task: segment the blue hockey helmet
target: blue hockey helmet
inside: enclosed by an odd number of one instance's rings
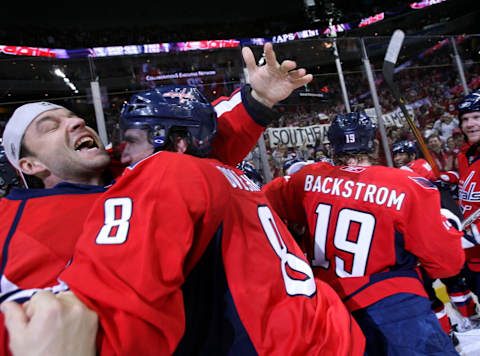
[[[209,154],[211,149],[211,142],[217,132],[217,116],[215,110],[205,96],[195,87],[179,85],[163,86],[137,93],[123,106],[121,114],[120,125],[123,130],[134,128],[147,129],[151,133],[152,143],[155,148],[160,147],[166,148],[166,144],[171,140],[174,129],[184,129],[188,145],[188,149],[191,154],[203,156]]]
[[[477,111],[480,112],[480,90],[479,90],[469,94],[464,97],[457,103],[456,107],[458,114],[459,119],[461,123],[461,121],[464,114]]]
[[[283,173],[286,175],[288,173],[286,173],[291,166],[296,163],[301,162],[299,159],[295,158],[291,158],[284,161],[282,168],[283,169]]]
[[[261,173],[254,166],[254,165],[246,161],[243,161],[237,165],[237,168],[244,172],[247,177],[251,180],[260,188],[262,188],[263,184],[263,177]]]
[[[332,122],[328,130],[327,135],[332,147],[333,151],[336,155],[350,153],[369,153],[374,151],[374,140],[376,133],[376,126],[363,110],[359,112],[355,112],[337,115]]]
[[[398,153],[407,153],[410,155],[414,153],[417,154],[417,150],[415,145],[414,142],[406,140],[396,141],[392,146],[392,154],[394,155]]]

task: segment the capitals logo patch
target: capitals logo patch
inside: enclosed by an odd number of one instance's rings
[[[412,180],[423,188],[426,189],[437,189],[437,187],[429,180],[425,178],[421,177],[410,177],[408,178]]]
[[[186,88],[183,88],[182,91],[170,91],[162,94],[163,97],[172,98],[178,99],[180,103],[182,103],[186,101],[193,101],[197,98],[189,92],[188,92]]]

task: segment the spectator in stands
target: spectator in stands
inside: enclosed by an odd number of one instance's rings
[[[272,170],[273,174],[274,177],[281,176],[282,169],[283,163],[285,159],[286,149],[288,149],[284,146],[279,145],[273,149],[271,156],[271,162],[270,160],[271,167],[273,166]]]
[[[423,136],[425,139],[433,135],[434,134],[439,135],[439,132],[435,129],[433,127],[433,123],[431,122],[427,122],[425,125],[425,126],[422,131]]]
[[[387,137],[389,141],[389,145],[390,145],[395,142],[402,140],[401,134],[402,132],[400,128],[396,126],[392,126],[387,129]]]
[[[428,147],[439,170],[443,172],[453,170],[454,168],[453,156],[449,156],[446,151],[442,140],[438,134],[434,133],[427,137],[426,143]]]
[[[453,136],[451,136],[447,138],[446,143],[446,151],[450,153],[458,154],[459,150],[458,148],[457,150],[455,139]]]
[[[449,160],[451,159],[453,163],[452,170],[458,172],[458,162],[457,157],[460,152],[460,149],[456,147],[455,137],[451,136],[447,138],[446,146],[445,150]]]
[[[307,137],[303,137],[302,140],[302,144],[293,148],[295,154],[295,158],[305,161],[309,159],[310,159],[310,151],[308,145]]]
[[[456,148],[459,150],[461,150],[465,144],[465,137],[463,133],[462,133],[460,129],[455,129],[452,135],[452,136],[454,139]]]
[[[444,112],[439,119],[434,122],[433,127],[435,129],[439,132],[441,140],[446,143],[447,139],[452,136],[454,130],[459,128],[459,123],[458,119],[448,112]]]

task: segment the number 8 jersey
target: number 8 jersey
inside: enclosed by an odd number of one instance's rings
[[[386,297],[399,293],[410,293],[427,296],[416,268],[421,265],[432,278],[451,277],[460,271],[465,258],[461,245],[461,233],[453,228],[441,214],[439,193],[435,186],[425,178],[417,177],[411,172],[382,166],[360,167],[338,167],[324,162],[306,166],[294,175],[278,178],[266,185],[264,190],[275,211],[288,222],[307,225],[308,231],[302,244],[316,276],[332,285],[351,311],[366,307]]]

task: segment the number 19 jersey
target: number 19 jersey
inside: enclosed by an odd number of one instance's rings
[[[439,192],[431,182],[410,172],[382,166],[362,167],[345,167],[333,166],[327,163],[317,163],[305,167],[294,175],[278,178],[263,188],[276,213],[290,222],[308,225],[307,241],[303,244],[316,276],[332,285],[351,311],[366,307],[388,296],[399,293],[410,293],[426,296],[422,283],[416,269],[420,263],[432,278],[453,276],[460,271],[465,258],[461,245],[461,233],[453,228],[440,213]]]

